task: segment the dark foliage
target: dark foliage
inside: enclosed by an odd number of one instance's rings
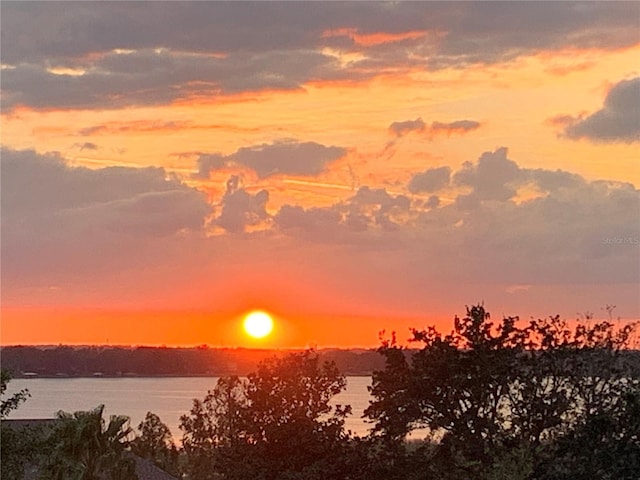
[[[50,449],[42,465],[43,478],[51,480],[136,480],[135,462],[131,456],[127,454],[128,438],[131,433],[128,417],[112,415],[107,425],[103,418],[104,405],[90,411],[80,411],[73,413],[60,412],[52,434],[49,439]]]
[[[346,381],[333,363],[320,361],[316,353],[306,351],[268,360],[260,364],[257,371],[244,380],[234,377],[222,378],[214,390],[209,392],[203,401],[195,400],[190,414],[182,417],[183,445],[189,460],[190,473],[195,480],[219,478],[236,479],[252,478],[269,480],[288,479],[348,478],[345,471],[348,455],[348,436],[344,429],[344,419],[350,411],[350,407],[330,406],[331,399],[345,388]]]
[[[588,415],[573,429],[560,436],[555,443],[551,444],[536,467],[535,477],[544,480],[575,480],[589,478],[627,480],[637,480],[640,476],[640,394],[637,390],[624,393],[615,408],[607,408]]]
[[[429,469],[438,478],[542,478],[543,471],[556,478],[545,465],[560,463],[575,464],[575,471],[582,471],[584,475],[576,478],[621,478],[615,464],[635,465],[637,453],[634,446],[618,447],[622,439],[632,446],[638,436],[633,417],[639,412],[633,407],[639,391],[640,375],[636,366],[625,353],[633,326],[616,329],[609,321],[592,325],[578,324],[572,329],[557,317],[523,323],[517,318],[505,318],[494,324],[482,305],[467,308],[466,318],[455,319],[454,330],[445,336],[432,328],[413,332],[412,341],[423,345],[419,351],[409,353],[392,339],[382,344],[380,351],[387,361],[384,370],[374,373],[371,391],[374,398],[365,414],[376,422],[373,434],[389,443],[402,445],[407,433],[419,427],[427,427],[440,436],[440,440],[424,449],[421,457],[429,460],[423,478],[429,478]],[[593,442],[593,455],[577,468],[577,452],[570,449]],[[606,462],[605,457],[618,455],[616,462]],[[625,418],[626,427],[622,430],[620,418]]]
[[[16,409],[31,396],[28,389],[23,389],[7,398],[3,398],[5,397],[8,384],[12,377],[9,371],[3,368],[0,372],[0,419],[6,418],[10,412]]]
[[[140,431],[140,435],[135,437],[130,443],[131,451],[140,457],[151,460],[156,466],[169,473],[176,476],[180,475],[179,452],[173,441],[171,433],[169,429],[161,420],[157,415],[151,412],[147,412],[144,420],[136,427]]]
[[[21,431],[17,431],[8,427],[0,421],[0,457],[1,462],[0,471],[1,478],[20,478],[23,474],[25,466],[35,457],[38,437],[37,432],[30,429]],[[11,379],[11,373],[3,368],[0,372],[0,419],[5,419],[11,412],[19,407],[30,395],[27,388],[15,393],[9,397],[5,398],[8,385]]]

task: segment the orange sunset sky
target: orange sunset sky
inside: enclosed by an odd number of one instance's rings
[[[622,321],[640,319],[640,2],[311,2],[103,2],[2,2],[1,7],[1,344],[118,344],[288,347],[375,346],[382,328],[408,338],[410,328],[434,323],[445,327],[470,304],[482,301],[493,316],[516,315],[526,318],[559,314],[571,320],[588,311],[601,318],[610,304]],[[254,309],[268,310],[275,319],[274,333],[264,340],[250,340],[241,331],[242,316]]]

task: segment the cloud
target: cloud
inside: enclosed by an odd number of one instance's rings
[[[264,90],[296,90],[304,83],[316,79],[330,79],[337,76],[331,73],[335,59],[315,51],[268,52],[253,54],[238,52],[232,56],[219,58],[213,55],[154,49],[128,52],[119,50],[106,53],[84,65],[78,74],[56,73],[45,64],[20,64],[3,72],[3,108],[24,105],[40,108],[97,108],[107,105],[111,108],[139,105],[156,105],[167,104],[181,98],[210,98],[221,95]]]
[[[280,173],[296,175],[315,175],[321,173],[327,165],[346,154],[346,149],[333,146],[328,147],[314,142],[307,142],[283,141],[270,144],[264,144],[257,146],[240,148],[233,156],[233,161],[252,169],[261,177],[265,177]]]
[[[616,49],[638,44],[636,4],[629,2],[553,3],[517,2],[508,5],[413,2],[385,3],[320,2],[304,3],[263,2],[256,4],[213,2],[104,3],[75,5],[73,11],[61,12],[54,3],[3,3],[1,24],[3,64],[12,67],[3,70],[2,109],[9,109],[21,104],[36,108],[97,108],[168,103],[180,98],[210,98],[242,92],[281,89],[300,89],[311,81],[366,80],[389,71],[401,72],[416,69],[465,68],[470,65],[508,62],[520,56],[567,49]]]
[[[194,128],[187,122],[163,121],[147,121],[144,120],[140,121],[110,122],[112,123],[96,125],[78,130],[78,134],[82,136],[89,136],[106,134],[109,135],[117,135],[130,132],[152,132],[156,133],[173,132],[182,128]]]
[[[226,156],[219,154],[199,154],[197,178],[207,178],[211,170],[217,169],[227,166],[240,165],[251,169],[261,178],[279,174],[310,176],[320,174],[332,162],[344,156],[347,152],[345,148],[334,146],[327,146],[314,142],[300,142],[287,140],[241,148],[234,153]]]
[[[583,49],[616,49],[638,44],[637,23],[635,33],[630,18],[637,18],[638,6],[618,4],[614,6],[603,2],[578,3],[560,2],[554,4],[534,2],[509,2],[511,3],[473,4],[443,12],[438,23],[445,25],[446,36],[441,42],[436,54],[429,59],[432,68],[455,67],[474,64],[489,64],[508,61],[523,55],[547,51]],[[632,16],[625,20],[625,15]]]
[[[364,186],[359,188],[355,195],[348,200],[353,205],[359,205],[363,206],[370,205],[378,205],[384,209],[399,207],[403,209],[409,209],[409,199],[403,195],[390,195],[385,189],[379,188],[371,188],[367,186]]]
[[[410,208],[410,199],[403,195],[391,195],[384,189],[379,189],[363,186],[351,197],[344,202],[325,208],[305,208],[293,205],[283,205],[274,217],[274,225],[280,230],[316,242],[339,243],[343,242],[350,243],[356,241],[351,235],[355,232],[364,232],[368,230],[395,231],[403,221]]]
[[[466,161],[462,168],[454,174],[453,180],[456,185],[469,186],[472,190],[470,194],[458,198],[464,199],[505,201],[512,199],[516,194],[516,187],[522,180],[520,168],[515,162],[507,158],[507,149],[503,147],[493,152],[487,152],[483,153],[476,164]]]
[[[587,180],[573,173],[555,170],[525,168],[509,157],[507,148],[499,148],[449,171],[447,194],[453,201],[442,202],[435,194],[427,200],[364,185],[348,199],[326,207],[307,208],[284,204],[272,217],[267,210],[270,195],[264,190],[255,192],[244,189],[237,176],[231,177],[213,216],[204,195],[157,168],[137,169],[118,167],[93,170],[68,166],[60,156],[3,150],[1,160],[3,300],[19,298],[26,304],[42,302],[114,305],[126,298],[136,307],[153,299],[154,305],[207,306],[246,294],[247,279],[273,279],[273,269],[296,273],[275,283],[257,281],[251,286],[271,300],[281,294],[283,305],[289,305],[287,282],[307,286],[309,292],[332,292],[327,297],[310,295],[295,305],[305,311],[332,311],[376,314],[406,312],[421,315],[435,308],[451,313],[451,307],[480,297],[490,303],[517,298],[519,307],[532,314],[556,313],[561,305],[574,304],[576,308],[597,308],[607,302],[626,305],[631,316],[640,313],[636,292],[638,281],[640,191],[631,184]],[[206,223],[225,231],[244,235],[206,235]],[[447,170],[439,170],[429,188],[444,184]],[[534,197],[519,198],[522,189],[538,192]]]
[[[447,188],[459,190],[451,194],[454,201],[443,204],[435,194],[425,202],[419,202],[381,190],[363,187],[353,197],[342,203],[321,209],[303,209],[299,207],[283,206],[275,217],[275,225],[283,232],[293,237],[349,249],[344,255],[372,259],[375,255],[363,254],[375,248],[384,253],[384,264],[389,266],[389,272],[402,272],[404,285],[438,281],[448,285],[458,282],[474,284],[483,289],[490,284],[502,284],[501,292],[512,285],[549,285],[624,284],[640,281],[637,263],[639,255],[640,233],[637,218],[640,207],[640,191],[630,184],[599,181],[588,182],[578,175],[562,171],[523,168],[509,158],[506,147],[485,153],[473,162],[467,162],[451,173],[446,168],[427,170],[428,187],[442,185],[448,176],[452,181]],[[539,195],[523,200],[517,197],[521,189],[538,191]],[[616,243],[609,238],[628,239]]]
[[[415,174],[411,179],[408,185],[408,190],[412,193],[419,193],[426,192],[431,193],[442,189],[449,185],[451,170],[449,166],[442,166],[444,167],[431,168],[421,173]]]
[[[585,139],[597,142],[617,142],[630,143],[640,141],[640,76],[632,79],[621,81],[612,87],[605,98],[603,108],[588,116],[575,118],[565,116],[557,117],[556,122],[566,124],[563,133],[566,137],[574,139]]]
[[[138,169],[122,167],[111,167],[94,170],[68,166],[58,154],[41,155],[31,151],[18,151],[3,149],[1,158],[2,184],[2,243],[3,273],[13,281],[17,278],[29,282],[36,282],[40,275],[62,275],[80,272],[96,274],[120,268],[126,269],[155,250],[156,245],[203,233],[204,223],[211,210],[203,194],[187,186],[161,169],[153,167]]]
[[[437,208],[440,204],[440,199],[439,197],[435,195],[431,195],[427,200],[424,205],[426,208],[430,209]]]
[[[389,127],[389,131],[393,134],[399,137],[411,132],[423,132],[426,126],[422,118],[416,118],[418,119],[399,122],[393,122]]]
[[[445,122],[435,121],[428,125],[419,117],[418,119],[398,122],[393,122],[389,127],[389,132],[399,138],[411,132],[425,133],[429,137],[433,137],[439,135],[446,135],[463,134],[476,129],[480,127],[480,123],[472,120],[461,120],[450,122]]]
[[[299,230],[314,233],[320,233],[329,229],[332,231],[342,222],[342,216],[336,209],[330,208],[314,208],[304,209],[303,207],[292,205],[283,205],[274,217],[275,224],[283,231]]]
[[[237,176],[231,176],[227,182],[226,190],[221,203],[221,214],[215,219],[215,223],[229,232],[234,233],[244,232],[247,227],[255,226],[266,220],[269,216],[266,210],[266,205],[269,198],[269,193],[265,190],[261,190],[254,195],[250,194],[240,187],[240,178]]]
[[[636,5],[580,4],[563,3],[547,5],[532,3],[470,5],[381,3],[365,4],[344,3],[294,4],[275,2],[253,5],[192,2],[185,4],[133,5],[123,4],[78,5],[73,12],[61,12],[49,4],[3,5],[2,30],[6,32],[3,44],[3,56],[6,63],[31,62],[45,58],[82,57],[89,52],[106,52],[116,49],[135,49],[172,48],[178,51],[228,53],[236,50],[255,53],[296,48],[309,49],[335,37],[360,46],[377,46],[411,40],[419,45],[426,32],[445,32],[438,40],[445,55],[458,57],[465,54],[469,57],[480,55],[490,58],[509,52],[547,48],[602,46],[606,48],[625,46],[638,41],[635,20],[638,11]]]
[[[439,122],[433,122],[429,131],[433,134],[442,133],[449,135],[456,134],[462,134],[479,128],[480,124],[479,122],[470,120],[460,120],[456,121],[447,123]]]
[[[198,156],[197,161],[197,172],[192,176],[195,178],[204,179],[208,179],[211,171],[223,168],[227,165],[227,157],[218,153],[209,154],[203,153],[197,153]]]
[[[94,143],[90,142],[85,142],[81,143],[77,143],[73,145],[74,147],[79,149],[80,151],[89,150],[95,151],[99,149],[98,145]]]
[[[390,194],[384,189],[373,189],[367,186],[364,186],[359,188],[355,195],[347,200],[347,215],[346,219],[352,228],[358,229],[365,225],[369,224],[376,225],[387,230],[395,230],[403,220],[410,209],[410,199],[403,195],[394,195]]]
[[[536,186],[542,191],[550,192],[554,192],[560,189],[567,189],[582,188],[586,183],[584,179],[579,175],[560,170],[533,169],[525,171]]]

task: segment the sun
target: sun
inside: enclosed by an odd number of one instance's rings
[[[246,315],[243,324],[245,332],[250,336],[254,338],[262,338],[270,334],[273,328],[273,319],[269,314],[263,311],[253,311]]]

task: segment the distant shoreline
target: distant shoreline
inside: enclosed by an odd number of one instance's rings
[[[251,349],[241,348],[207,348],[201,347],[187,348],[143,347],[74,347],[61,345],[55,347],[17,346],[0,348],[3,369],[9,370],[14,378],[28,379],[33,378],[152,378],[245,376],[254,371],[260,362],[298,350]],[[317,353],[322,361],[334,362],[344,376],[368,376],[384,367],[384,358],[374,349],[318,349]]]

